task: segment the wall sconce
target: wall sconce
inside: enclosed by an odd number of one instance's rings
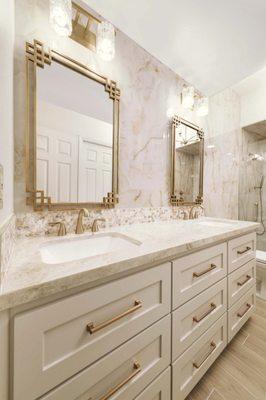
[[[115,54],[115,31],[114,27],[111,23],[107,21],[103,21],[98,25],[97,38],[97,43],[96,47],[97,53],[102,59],[106,61],[110,61],[114,58]]]
[[[108,61],[112,60],[115,55],[115,30],[113,25],[107,21],[101,21],[75,3],[70,0],[50,0],[50,22],[56,33],[62,36],[69,36],[74,40],[85,47],[97,52],[97,53],[103,60]]]
[[[193,108],[194,104],[194,101],[195,91],[193,86],[184,86],[181,94],[182,104],[183,107],[187,109],[189,109]]]
[[[72,1],[70,0],[50,0],[50,23],[56,33],[61,36],[70,36],[72,32]]]
[[[181,93],[181,101],[182,105],[185,109],[189,109],[194,110],[195,100],[197,101],[196,106],[196,113],[197,115],[202,117],[208,115],[209,109],[209,105],[208,98],[206,97],[202,97],[196,93],[195,94],[195,90],[193,86],[184,86]]]
[[[200,97],[197,103],[196,114],[201,117],[208,115],[209,109],[209,102],[207,97]]]

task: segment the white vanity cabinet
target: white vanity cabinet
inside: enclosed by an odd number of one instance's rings
[[[159,400],[184,400],[189,393],[238,331],[252,314],[255,306],[255,233],[251,233],[195,251],[191,251],[174,260],[159,265],[144,267],[140,271],[98,286],[79,291],[67,296],[63,294],[58,299],[49,299],[41,304],[30,304],[22,309],[15,309],[11,319],[10,352],[12,361],[10,371],[10,400]]]

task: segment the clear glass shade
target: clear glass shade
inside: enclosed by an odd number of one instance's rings
[[[98,26],[97,39],[97,53],[103,60],[108,61],[112,60],[114,58],[115,54],[115,32],[114,28],[112,24],[106,21],[102,21]]]
[[[201,117],[208,115],[209,109],[209,102],[207,97],[203,97],[198,99],[197,108],[196,112],[198,116],[203,116]]]
[[[55,32],[61,36],[70,36],[72,32],[72,1],[70,0],[50,0],[50,22]]]
[[[183,107],[189,109],[187,108],[192,108],[194,104],[194,93],[195,95],[194,87],[192,86],[187,86],[189,87],[184,87],[182,91],[182,105]]]

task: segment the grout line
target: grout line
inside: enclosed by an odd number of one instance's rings
[[[215,390],[215,388],[213,387],[210,393],[206,399],[207,400],[209,400],[211,395],[212,395]]]
[[[251,334],[247,333],[246,332],[247,336],[244,340],[242,344],[244,346],[247,340],[250,336],[250,335]]]

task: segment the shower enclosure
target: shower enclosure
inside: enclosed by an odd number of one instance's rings
[[[266,252],[266,169],[266,121],[255,124],[243,129],[242,140],[242,158],[240,168],[239,191],[239,219],[242,220],[256,221],[261,224],[260,229],[257,235],[257,249]]]

